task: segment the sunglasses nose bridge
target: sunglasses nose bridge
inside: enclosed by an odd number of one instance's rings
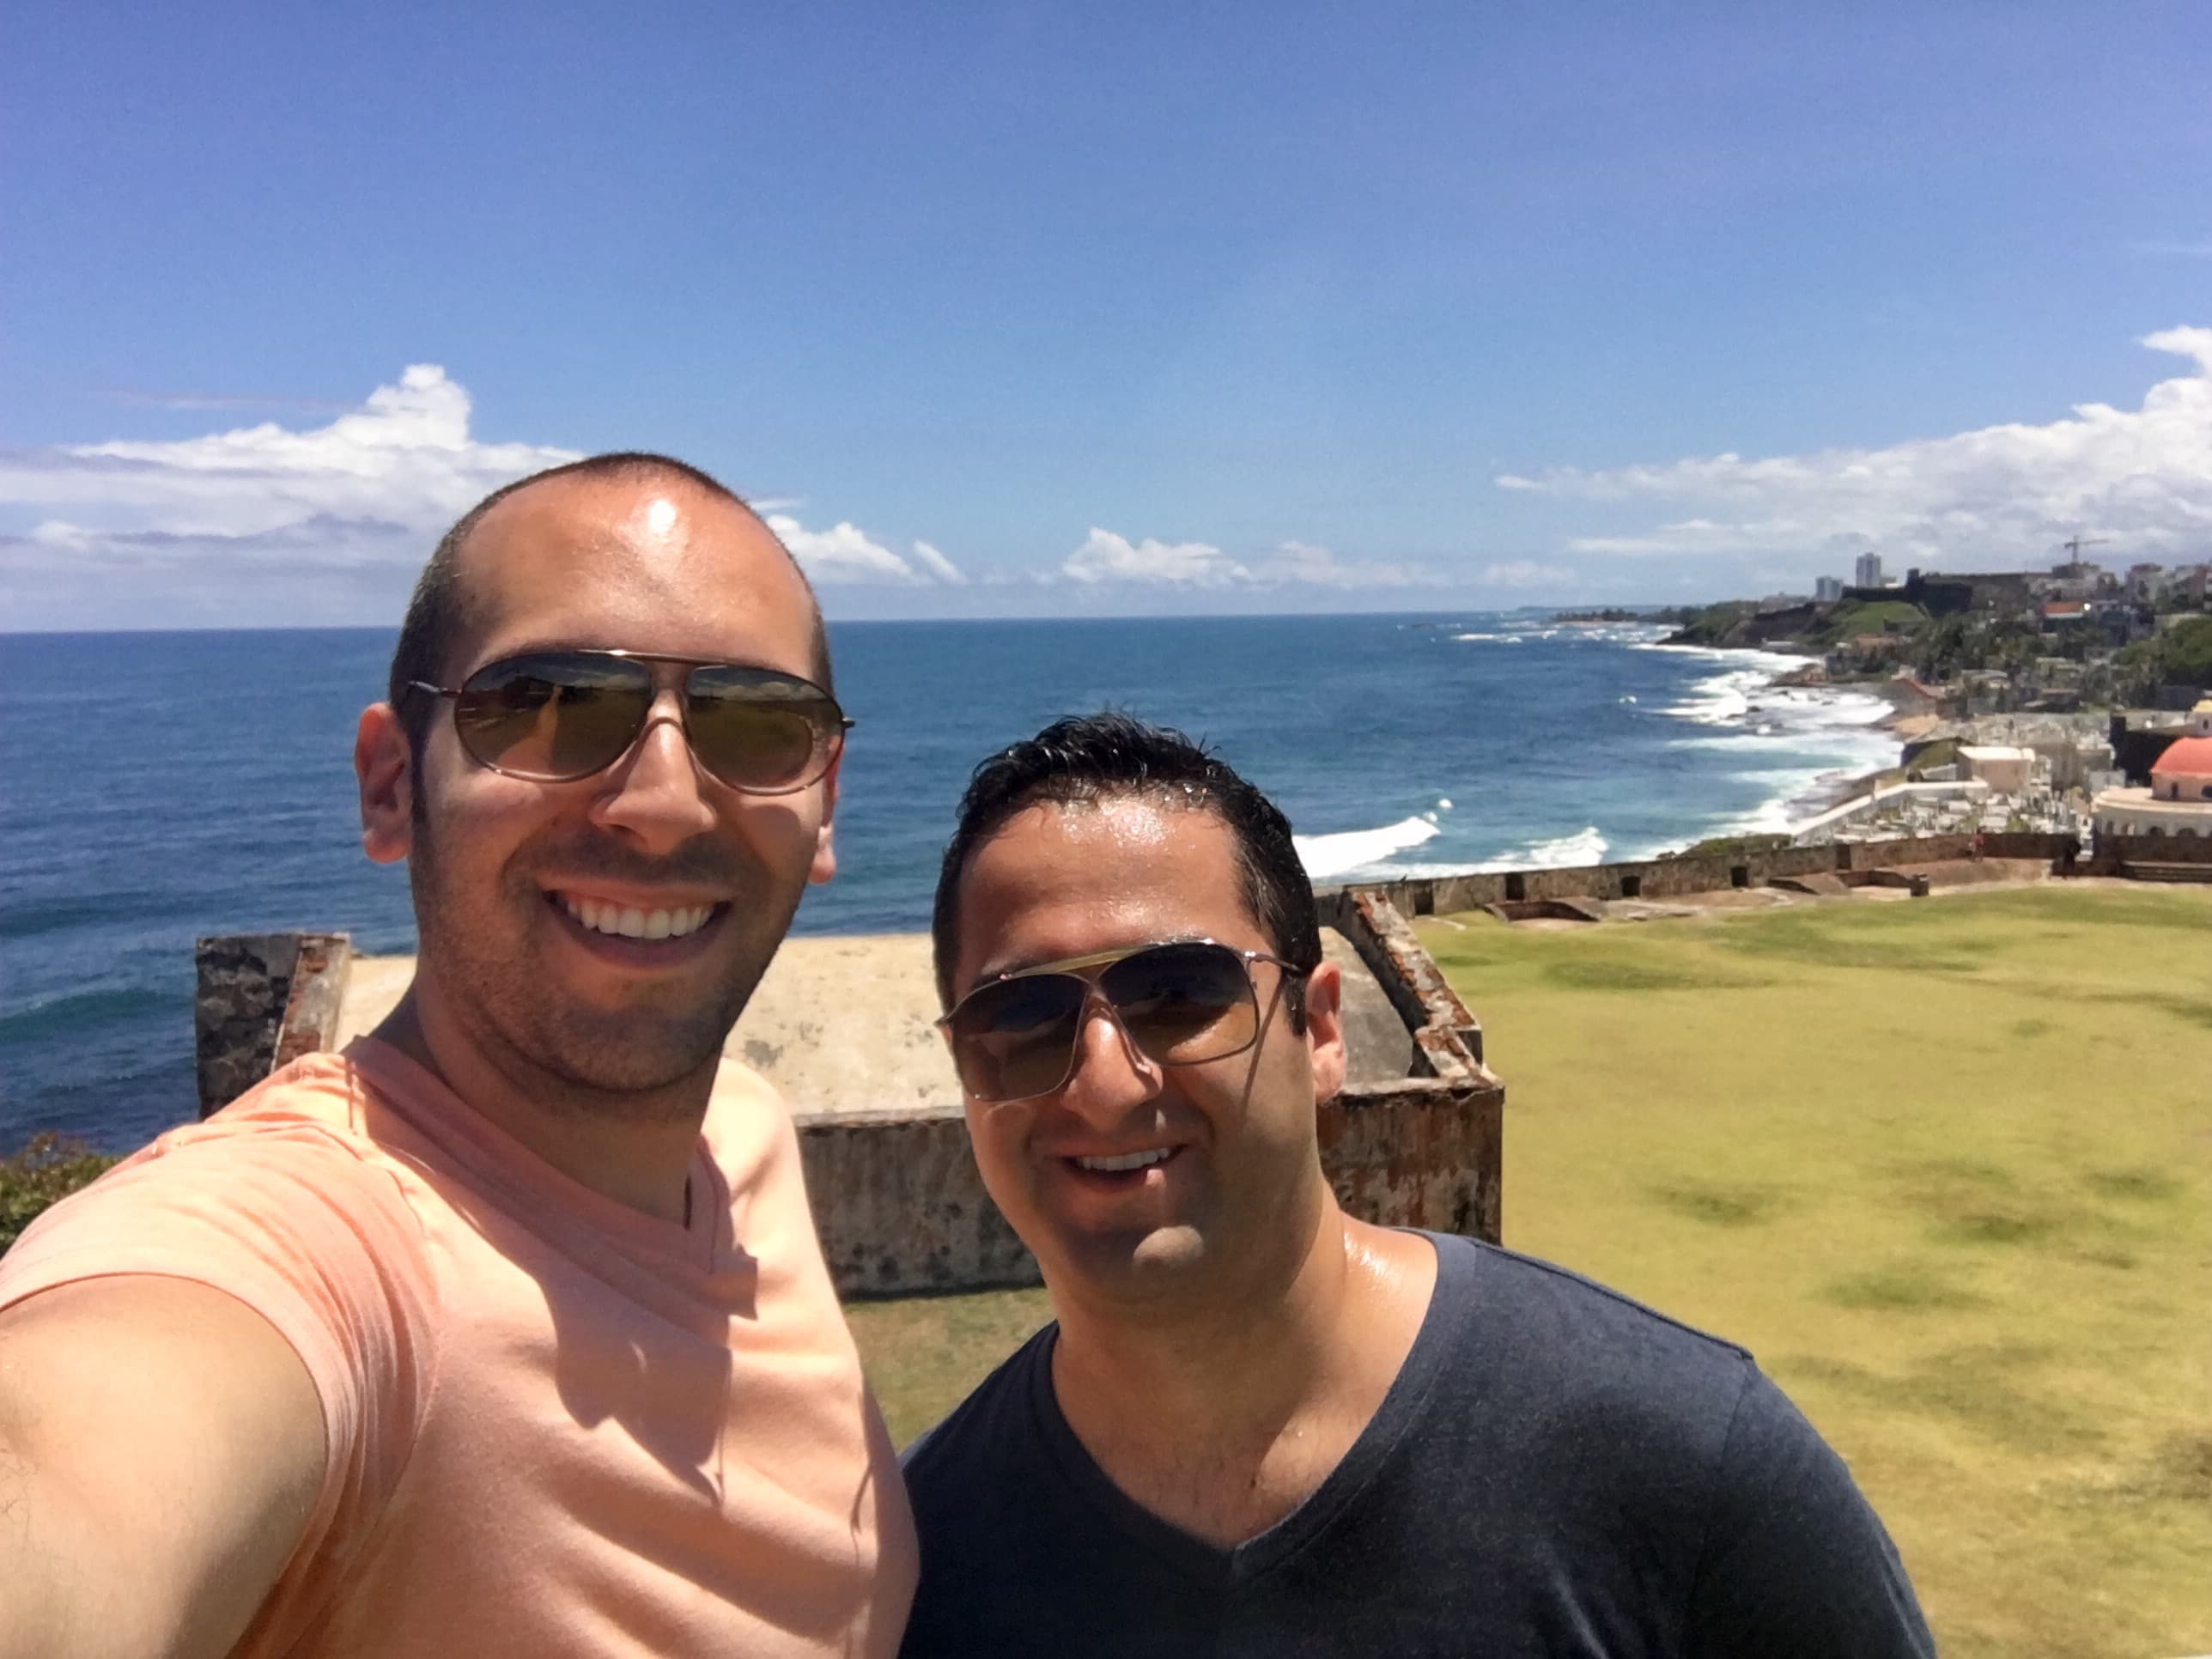
[[[1158,1090],[1164,1078],[1161,1065],[1143,1048],[1122,1018],[1120,1011],[1095,979],[1085,980],[1085,993],[1074,1030],[1067,1073],[1061,1085],[1066,1097],[1079,1104],[1095,1097],[1117,1099],[1127,1091],[1114,1087],[1129,1078],[1137,1081],[1146,1097]],[[1108,1055],[1117,1050],[1122,1065],[1117,1068],[1111,1064]],[[1094,1036],[1103,1018],[1106,1029],[1103,1037]],[[1100,1043],[1108,1045],[1106,1053],[1100,1052]]]
[[[599,822],[627,830],[650,849],[669,849],[710,829],[714,821],[704,772],[690,744],[683,702],[684,689],[680,680],[673,685],[658,683],[626,747],[599,772],[600,793],[592,810]]]

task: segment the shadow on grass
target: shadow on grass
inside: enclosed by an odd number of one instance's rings
[[[2169,1435],[2148,1454],[2044,1484],[2038,1494],[2060,1504],[2080,1507],[2128,1507],[2156,1503],[2174,1503],[2197,1507],[2212,1505],[2212,1432]]]
[[[2080,989],[2072,994],[2073,1000],[2083,1003],[2155,1009],[2195,1026],[2212,1030],[2212,1002],[2170,994],[2149,991],[2118,991]]]
[[[1576,954],[1545,963],[1542,975],[1550,983],[1568,990],[1627,992],[1757,989],[1773,982],[1770,980],[1698,967],[1691,963],[1638,960],[1617,957]]]
[[[2059,1354],[2058,1349],[2045,1346],[2001,1342],[1955,1348],[1938,1352],[1900,1376],[1889,1376],[1852,1362],[1824,1356],[1798,1356],[1777,1362],[1777,1371],[1819,1381],[1883,1409],[1907,1412],[1957,1423],[2005,1446],[2028,1452],[2075,1452],[2102,1443],[2103,1431],[2094,1413],[2063,1404],[2051,1386],[2031,1384],[2032,1376]]]
[[[2138,1265],[2136,1255],[2113,1241],[2159,1232],[2159,1208],[2186,1192],[2186,1182],[2166,1171],[2147,1167],[2085,1171],[2066,1192],[2024,1190],[2013,1173],[1999,1164],[1969,1159],[1941,1159],[1898,1166],[1899,1197],[1926,1219],[1926,1235],[1933,1243],[1956,1247],[2054,1247],[2079,1262],[2128,1271]],[[2071,1200],[2085,1193],[2120,1205],[2116,1212]]]
[[[1727,948],[1748,957],[1773,958],[1814,966],[1954,975],[1972,975],[2002,951],[2002,942],[1992,936],[1947,937],[1938,943],[1919,939],[1891,924],[1881,934],[1867,931],[1856,917],[1850,926],[1839,925],[1841,919],[1785,915],[1767,919],[1765,927],[1732,928],[1721,936]]]
[[[2123,1170],[2091,1171],[2082,1178],[2088,1188],[2107,1198],[2157,1202],[2179,1197],[2185,1189],[2185,1182],[2167,1172],[2146,1166]]]
[[[1684,1182],[1646,1188],[1649,1197],[1675,1213],[1713,1226],[1743,1227],[1763,1224],[1785,1207],[1789,1200],[1780,1189],[1769,1186]]]
[[[1820,1293],[1822,1299],[1837,1306],[1859,1310],[1957,1310],[1990,1306],[1990,1298],[1949,1282],[1939,1274],[1919,1264],[1901,1264],[1850,1275],[1832,1281]]]

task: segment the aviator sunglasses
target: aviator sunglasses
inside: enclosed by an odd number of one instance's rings
[[[411,688],[452,702],[459,743],[471,759],[503,775],[541,782],[574,781],[607,769],[628,753],[646,727],[658,690],[655,664],[681,668],[682,726],[693,756],[708,774],[734,791],[765,796],[793,793],[816,782],[828,771],[852,725],[830,693],[805,678],[773,670],[732,663],[617,650],[574,649],[524,653],[485,665],[455,689],[414,680]]]
[[[1053,1093],[1075,1070],[1083,1028],[1095,995],[1138,1051],[1161,1065],[1184,1066],[1230,1057],[1253,1047],[1261,1024],[1250,963],[1263,961],[1277,965],[1287,980],[1302,980],[1308,971],[1264,952],[1241,951],[1212,940],[1191,940],[1107,952],[998,976],[972,989],[937,1024],[945,1032],[963,1088],[979,1103],[1004,1103]]]

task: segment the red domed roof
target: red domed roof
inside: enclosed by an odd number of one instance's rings
[[[2212,779],[2212,737],[2190,736],[2179,738],[2168,747],[2150,769],[2154,777],[2172,775],[2184,777]]]

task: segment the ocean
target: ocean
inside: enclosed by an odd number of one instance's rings
[[[1871,725],[1887,708],[1868,696],[1772,687],[1790,657],[1659,647],[1653,626],[1568,626],[1518,614],[837,624],[831,628],[841,698],[854,719],[837,823],[840,875],[804,900],[796,930],[816,934],[925,930],[936,863],[969,771],[984,755],[1062,714],[1116,707],[1207,739],[1285,808],[1315,879],[1645,858],[1711,835],[1782,829],[1826,783],[1893,762],[1895,742]],[[122,1151],[193,1115],[192,945],[204,933],[341,929],[366,953],[410,951],[414,938],[404,873],[361,856],[349,749],[359,709],[381,694],[391,629],[276,632],[14,635],[0,641],[0,1152],[46,1128]]]

